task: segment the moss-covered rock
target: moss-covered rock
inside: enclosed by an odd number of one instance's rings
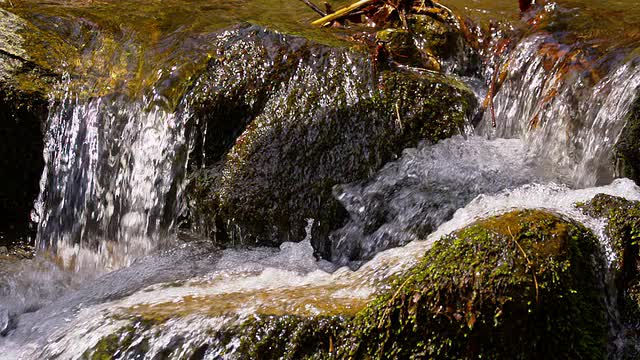
[[[52,65],[33,52],[32,46],[48,56],[58,55],[54,46],[48,41],[49,37],[28,21],[12,13],[0,8],[0,86],[6,89],[14,89],[11,91],[36,95],[47,94],[51,87],[59,78],[56,74]],[[34,44],[35,38],[39,43]],[[6,98],[8,94],[4,94],[3,98]]]
[[[633,345],[640,337],[640,207],[640,202],[627,200],[623,198],[598,193],[591,201],[579,205],[589,216],[604,218],[608,221],[605,230],[616,258],[611,264],[614,281],[617,292],[617,306],[621,316],[621,322],[630,332],[626,335],[635,339],[625,345]],[[629,346],[624,350],[626,358],[637,358],[640,354],[640,349],[635,349]]]
[[[152,325],[148,323],[138,322],[135,325],[123,327],[116,332],[108,335],[102,338],[91,348],[86,350],[82,355],[81,359],[94,360],[109,360],[117,358],[126,359],[130,359],[141,358],[149,349],[148,341],[144,339],[137,339],[138,334],[147,329]]]
[[[154,336],[159,335],[152,329],[158,324],[142,321],[135,321],[132,325],[123,327],[117,331],[102,338],[82,355],[83,359],[99,360],[119,358],[124,359],[154,358],[171,359],[203,359],[214,358],[272,360],[298,360],[331,359],[335,353],[347,320],[339,316],[305,316],[285,315],[283,316],[256,316],[238,322],[223,329],[201,328],[195,338],[187,338],[181,335],[176,335],[163,344],[157,344]]]
[[[241,27],[221,40],[219,54],[211,61],[208,72],[197,82],[194,92],[200,94],[192,107],[195,114],[205,114],[197,135],[192,165],[206,168],[193,173],[190,191],[192,218],[202,232],[212,235],[220,242],[237,241],[248,243],[272,244],[284,241],[298,241],[304,238],[307,219],[314,219],[314,247],[321,253],[327,253],[326,234],[343,219],[343,211],[331,195],[332,186],[365,178],[399,153],[403,148],[414,146],[422,139],[436,141],[461,132],[475,105],[473,94],[458,81],[443,75],[391,72],[373,73],[370,55],[353,50],[323,46],[300,38],[282,35],[254,27]],[[237,62],[248,62],[241,67]]]
[[[345,319],[337,316],[331,317],[264,316],[245,321],[235,332],[231,338],[237,336],[238,332],[241,334],[239,344],[234,353],[240,358],[267,360],[330,359],[335,351],[335,346],[341,341],[340,337],[346,323]]]
[[[431,64],[439,63],[441,68],[451,72],[463,74],[470,74],[477,71],[480,63],[479,57],[473,49],[466,43],[465,38],[461,30],[460,21],[455,15],[447,11],[442,11],[426,15],[413,15],[407,18],[409,28],[413,36],[413,42],[423,63],[427,66]]]
[[[550,213],[538,211],[516,211],[504,215],[483,220],[438,241],[419,264],[406,277],[399,279],[394,289],[374,302],[356,318],[350,338],[341,350],[341,358],[392,358],[471,359],[485,357],[497,359],[567,358],[601,359],[606,356],[607,324],[596,238],[582,226]]]

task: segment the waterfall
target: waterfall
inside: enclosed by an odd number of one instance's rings
[[[166,234],[174,225],[181,190],[180,179],[186,167],[186,115],[171,113],[158,106],[140,101],[131,101],[123,96],[108,96],[89,99],[82,99],[66,88],[65,97],[58,103],[52,102],[48,118],[44,153],[45,167],[41,180],[41,190],[32,216],[38,224],[37,246],[41,249],[52,249],[68,264],[78,268],[90,265],[110,269],[128,265],[131,261],[168,241]]]
[[[640,86],[640,61],[637,57],[627,60],[623,51],[613,52],[601,56],[593,53],[597,50],[581,44],[561,44],[552,35],[544,32],[532,35],[519,42],[513,51],[499,61],[495,75],[497,91],[493,99],[493,112],[488,110],[476,130],[478,134],[502,138],[523,138],[532,151],[556,169],[566,182],[581,187],[609,183],[615,177],[613,149],[625,125],[625,118],[637,97]],[[494,114],[496,127],[492,128]],[[505,78],[501,84],[499,78]]]
[[[357,314],[379,294],[389,290],[393,280],[414,266],[438,239],[486,217],[525,208],[546,210],[585,225],[598,237],[611,264],[616,259],[606,235],[605,221],[584,213],[575,206],[602,192],[640,202],[640,188],[630,179],[617,179],[613,152],[640,91],[640,59],[624,48],[602,55],[594,44],[569,43],[550,31],[530,32],[492,62],[485,78],[491,82],[486,112],[473,130],[434,144],[425,142],[408,149],[369,178],[333,187],[334,195],[349,216],[330,234],[331,262],[315,258],[311,235],[315,220],[298,211],[286,210],[307,221],[306,238],[298,243],[283,243],[279,249],[262,247],[220,249],[201,238],[188,243],[176,242],[173,234],[183,207],[184,181],[190,150],[215,165],[205,146],[215,147],[221,158],[247,123],[263,131],[276,133],[296,130],[261,127],[291,114],[280,110],[299,93],[300,74],[288,75],[278,84],[269,73],[276,57],[247,49],[238,64],[227,64],[230,76],[200,78],[215,89],[212,106],[190,112],[188,101],[203,89],[195,86],[175,111],[150,98],[116,94],[88,97],[82,89],[72,89],[68,79],[61,96],[51,96],[45,134],[44,169],[32,218],[38,225],[36,247],[54,258],[40,257],[0,271],[0,359],[84,358],[105,339],[119,339],[113,352],[118,358],[238,358],[239,334],[226,331],[258,316],[351,316]],[[227,144],[205,144],[219,129],[216,121],[204,122],[201,147],[192,147],[191,124],[207,116],[227,118],[226,104],[235,105],[246,119],[233,126]],[[295,148],[288,163],[274,162],[262,181],[314,171],[314,157],[299,157]],[[250,180],[229,201],[249,202],[264,191],[252,182],[262,163],[257,160],[247,174],[222,173],[232,182],[246,176]],[[347,105],[356,104],[360,96],[370,97],[336,75],[340,85],[328,88],[343,90]],[[309,142],[321,142],[326,135],[304,122],[310,117],[303,107],[294,115],[300,118],[300,132],[310,131]],[[240,68],[261,56],[267,59],[254,80]],[[221,51],[209,54],[212,68],[232,58]],[[359,150],[359,145],[345,139],[343,151]],[[325,87],[307,101],[313,109],[315,96],[325,100]],[[340,72],[340,66],[355,66],[349,61],[332,64],[332,71]],[[329,61],[324,53],[312,53],[313,61]],[[611,293],[608,300],[609,313],[617,312]],[[396,103],[394,120],[402,127],[399,107]],[[372,110],[370,126],[383,117]],[[255,119],[263,106],[272,114]],[[252,95],[234,102],[248,93],[264,91],[269,95]],[[325,158],[328,170],[335,164],[331,155]],[[347,106],[348,114],[368,108]],[[309,78],[318,83],[316,71],[309,71]],[[232,85],[237,76],[248,84]],[[277,140],[273,146],[288,146],[287,141]],[[331,110],[333,96],[322,107]],[[314,205],[303,197],[302,208]],[[359,70],[369,79],[368,66]],[[269,45],[266,49],[275,53],[279,47]],[[282,152],[266,153],[265,158],[274,157]],[[293,49],[284,59],[295,58]],[[318,209],[327,202],[317,199]],[[481,97],[486,87],[475,92]]]

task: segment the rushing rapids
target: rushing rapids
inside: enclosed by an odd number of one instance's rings
[[[209,8],[193,19],[193,34],[169,21],[174,33],[153,46],[155,55],[181,41],[187,43],[184,56],[201,64],[170,80],[140,64],[135,77],[147,75],[153,80],[130,77],[132,89],[152,81],[154,89],[144,95],[128,88],[119,95],[92,93],[68,75],[51,95],[44,138],[44,168],[32,218],[37,224],[37,258],[24,260],[0,257],[0,359],[65,359],[111,357],[115,358],[234,359],[246,357],[246,323],[262,326],[252,341],[281,330],[279,321],[291,321],[298,334],[331,333],[323,347],[333,354],[336,331],[391,289],[398,294],[392,282],[411,270],[437,240],[485,218],[520,209],[540,209],[585,226],[598,237],[608,267],[602,297],[606,307],[608,357],[618,360],[638,345],[637,328],[624,320],[613,268],[621,259],[605,219],[588,215],[577,207],[602,193],[640,202],[640,189],[632,179],[634,165],[619,146],[640,116],[634,113],[640,89],[640,61],[633,51],[636,41],[603,43],[573,27],[572,17],[586,12],[559,1],[525,14],[516,29],[507,26],[484,38],[485,73],[462,78],[451,74],[435,74],[396,64],[401,75],[384,73],[376,80],[377,62],[368,55],[244,25],[225,32],[205,25]],[[284,233],[276,227],[283,223],[294,229],[281,238],[261,242],[281,247],[224,248],[204,237],[228,227],[244,236]],[[478,123],[470,121],[472,87],[484,112]],[[336,153],[344,154],[344,166],[363,163],[355,175],[335,168]],[[419,121],[425,118],[463,122],[430,129]],[[107,37],[91,40],[93,55],[106,53]],[[132,65],[115,62],[105,81],[109,82]],[[309,188],[284,188],[297,178],[309,177]],[[375,145],[387,137],[407,148],[400,154],[393,146]],[[207,202],[184,193],[195,183]],[[403,100],[414,89],[422,92],[413,105]],[[340,132],[338,137],[315,130],[318,124]],[[298,319],[313,319],[318,329],[297,324]],[[296,169],[317,167],[317,175],[299,174]],[[127,39],[125,52],[144,54]],[[406,132],[413,131],[432,141],[418,142]],[[188,226],[199,235],[178,233],[179,226]],[[272,203],[259,201],[275,194],[286,194]],[[457,64],[451,69],[473,69],[478,64]],[[173,53],[166,65],[180,68]],[[99,18],[89,7],[78,12]],[[304,144],[286,144],[289,139],[304,139]],[[336,179],[317,179],[326,172]],[[340,88],[344,92],[316,94]],[[332,186],[334,199],[325,198]],[[312,31],[305,36],[325,38]],[[169,99],[171,91],[184,92]],[[290,116],[295,122],[278,122]],[[316,164],[311,157],[321,153]]]

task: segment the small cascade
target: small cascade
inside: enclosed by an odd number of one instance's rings
[[[640,91],[640,59],[627,48],[600,51],[596,42],[571,42],[564,30],[553,31],[546,25],[528,32],[487,63],[490,87],[472,86],[479,98],[488,93],[484,117],[464,134],[434,143],[423,142],[395,157],[404,146],[415,146],[425,117],[437,123],[449,114],[414,113],[405,101],[452,101],[450,109],[464,122],[476,99],[463,85],[427,72],[416,78],[408,67],[386,73],[375,87],[368,56],[358,58],[345,49],[311,45],[249,26],[226,31],[199,50],[211,60],[199,82],[184,74],[186,97],[175,112],[159,104],[163,100],[113,94],[88,98],[69,84],[50,104],[44,147],[45,166],[32,218],[37,224],[38,258],[18,263],[0,258],[0,359],[95,358],[102,346],[120,359],[199,358],[242,358],[240,345],[245,322],[266,317],[347,317],[357,315],[379,295],[390,290],[394,280],[415,266],[436,241],[481,219],[519,209],[541,209],[584,225],[598,237],[609,265],[617,263],[603,219],[591,217],[575,205],[604,193],[640,202],[640,189],[631,179],[616,179],[614,152],[630,109],[637,104]],[[206,238],[178,242],[173,235],[187,199],[184,182],[190,152],[197,158],[190,167],[202,167],[193,178],[213,187],[204,191],[202,215],[192,220],[208,235],[218,232],[215,211],[223,215],[231,237],[255,236],[263,244],[282,244],[278,247],[219,248]],[[613,277],[603,270],[598,282],[609,322],[610,342],[637,341],[626,331],[612,291],[600,283]],[[330,262],[319,258],[314,230],[329,233]],[[554,3],[540,9],[540,19],[559,10]],[[332,194],[347,212],[327,206]],[[323,186],[323,196],[307,195],[312,186]],[[446,68],[465,67],[464,63],[450,63]],[[360,152],[372,161],[361,165]],[[462,78],[473,85],[482,80]],[[466,53],[455,57],[467,62]],[[356,86],[364,78],[368,86]]]
[[[489,75],[494,78],[495,95],[484,117],[477,127],[478,134],[502,138],[523,138],[536,155],[546,160],[568,182],[582,187],[608,183],[615,177],[614,147],[625,125],[624,120],[637,97],[640,86],[640,62],[637,58],[625,59],[624,50],[604,54],[597,54],[597,46],[590,47],[584,44],[563,44],[548,32],[538,32],[520,41],[508,55],[498,61],[495,74]]]
[[[400,246],[414,240],[424,239],[441,224],[451,218],[454,212],[480,194],[491,194],[528,183],[545,179],[544,171],[528,152],[524,143],[516,139],[498,139],[490,141],[473,135],[467,139],[457,136],[432,145],[422,143],[418,148],[405,150],[401,158],[387,165],[365,184],[356,183],[334,188],[336,196],[349,213],[350,221],[342,228],[331,235],[332,251],[332,260],[342,264],[355,260],[368,260],[378,252],[391,247]],[[356,261],[350,264],[357,266],[360,262]]]
[[[38,224],[37,246],[41,249],[53,249],[69,264],[75,265],[76,269],[89,265],[110,269],[128,265],[134,259],[161,245],[168,238],[161,235],[173,227],[181,191],[179,179],[184,174],[186,161],[186,116],[170,113],[160,107],[139,102],[130,102],[125,97],[109,96],[83,100],[67,89],[65,97],[61,102],[51,104],[44,152],[45,166],[41,181],[41,191],[32,216]]]

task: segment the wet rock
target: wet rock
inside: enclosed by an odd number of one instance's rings
[[[339,340],[338,336],[343,329],[345,319],[341,317],[309,316],[256,316],[224,329],[209,330],[212,335],[206,340],[201,339],[198,334],[195,340],[176,335],[169,341],[161,345],[160,355],[165,358],[173,358],[186,355],[191,359],[219,358],[223,354],[226,359],[260,359],[264,360],[289,359],[328,359],[335,351],[335,345]],[[140,358],[154,354],[149,345],[153,343],[153,339],[139,336],[144,331],[153,330],[153,324],[142,321],[133,326],[126,327],[118,332],[104,337],[94,346],[84,352],[83,356],[90,359],[111,358],[115,353],[124,354],[123,358]]]
[[[345,336],[338,358],[420,358],[443,359],[460,358],[471,359],[488,357],[498,359],[571,358],[603,359],[606,353],[607,323],[603,293],[602,265],[598,257],[597,238],[582,226],[547,212],[524,210],[482,220],[437,241],[417,267],[398,280],[390,291],[373,302],[354,319],[350,336]]]
[[[301,38],[282,35],[256,27],[242,27],[224,34],[217,47],[221,49],[193,90],[197,97],[192,110],[197,114],[208,114],[199,125],[192,165],[205,168],[193,172],[189,193],[193,223],[202,231],[222,243],[275,244],[285,241],[299,241],[304,238],[307,219],[313,219],[314,248],[320,253],[327,254],[326,233],[344,218],[344,212],[330,194],[334,185],[365,178],[387,161],[393,159],[404,147],[415,146],[421,138],[434,141],[460,133],[475,104],[474,97],[466,87],[454,79],[438,74],[386,72],[374,77],[369,55],[355,50],[319,45]]]
[[[0,255],[6,255],[8,252],[8,248],[4,246],[0,246]]]
[[[616,166],[618,175],[633,179],[636,183],[640,183],[640,146],[637,144],[640,144],[640,98],[635,101],[633,106],[630,110],[625,122],[626,124],[615,146],[615,155],[617,162]]]
[[[423,63],[428,66],[437,62],[440,62],[440,68],[449,72],[465,75],[473,74],[479,70],[480,59],[477,53],[466,42],[458,19],[451,13],[442,11],[442,12],[430,15],[413,15],[408,17],[409,30],[412,34],[414,44]]]
[[[620,358],[637,358],[640,354],[640,349],[635,346],[640,340],[640,247],[637,241],[640,237],[640,202],[632,201],[619,197],[602,194],[597,194],[591,201],[578,205],[587,215],[606,219],[607,223],[605,230],[615,257],[611,265],[611,272],[614,276],[613,280],[617,293],[617,307],[621,317],[620,321],[626,329],[620,332],[623,340],[618,342],[624,345],[616,351],[625,355]]]
[[[58,78],[53,70],[53,66],[44,58],[39,57],[34,48],[50,56],[59,55],[53,43],[54,38],[45,34],[28,21],[13,13],[0,8],[0,83],[3,88],[8,88],[20,93],[33,94],[46,94]],[[8,94],[3,94],[2,98],[6,98]],[[55,42],[62,42],[57,38]]]
[[[0,173],[4,175],[0,180],[0,232],[14,233],[18,237],[24,237],[29,231],[29,214],[39,191],[39,180],[44,164],[42,157],[43,145],[43,129],[47,114],[47,91],[56,78],[51,71],[32,58],[23,46],[27,40],[22,36],[33,28],[29,23],[16,15],[0,9]]]
[[[429,15],[415,14],[408,16],[407,21],[408,29],[398,28],[389,28],[376,33],[376,41],[383,43],[392,61],[398,64],[438,71],[444,70],[449,73],[468,75],[476,73],[479,69],[480,59],[476,51],[466,41],[458,19],[455,15],[443,10]]]

